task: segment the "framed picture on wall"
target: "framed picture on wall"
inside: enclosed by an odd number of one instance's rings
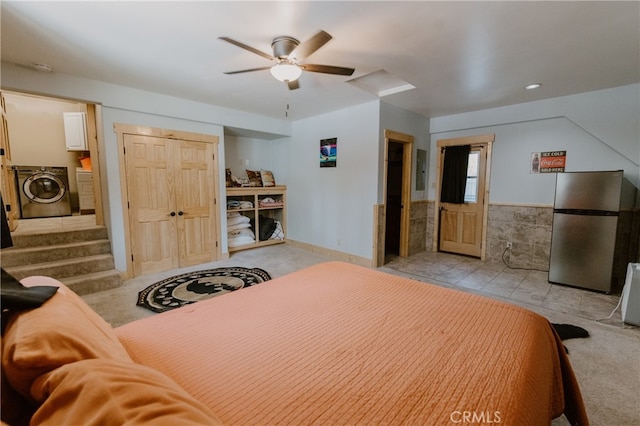
[[[337,163],[337,138],[321,139],[320,142],[320,167],[336,167]]]
[[[534,174],[551,173],[561,173],[565,171],[567,152],[566,150],[557,151],[537,152],[531,152],[530,173]]]

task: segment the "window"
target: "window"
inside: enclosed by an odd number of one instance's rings
[[[465,190],[464,201],[466,202],[473,203],[477,202],[478,196],[478,171],[480,151],[473,151],[469,153],[469,158],[467,172],[466,188]]]

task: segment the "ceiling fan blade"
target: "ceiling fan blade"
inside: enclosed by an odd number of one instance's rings
[[[258,50],[252,47],[232,39],[227,37],[220,37],[218,38],[222,40],[241,48],[263,57],[269,60],[274,60],[275,58],[271,55]]]
[[[319,49],[330,40],[332,39],[332,36],[324,31],[321,30],[316,34],[309,39],[302,43],[297,46],[289,56],[295,58],[299,61],[303,60],[312,54]]]
[[[321,73],[341,75],[350,76],[354,73],[355,69],[351,68],[339,67],[335,66],[312,64],[301,64],[300,67],[305,71]]]
[[[241,70],[226,72],[223,73],[228,75],[235,74],[251,72],[265,70],[267,70],[271,68],[270,66],[268,66],[264,67],[254,68]]]
[[[297,78],[296,80],[292,81],[288,81],[286,82],[289,90],[295,90],[299,88],[299,82]]]

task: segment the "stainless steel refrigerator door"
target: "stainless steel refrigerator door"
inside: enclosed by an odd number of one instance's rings
[[[591,216],[555,213],[553,219],[553,225],[550,258],[549,281],[557,283],[606,292],[611,292],[613,262],[618,216]]]
[[[609,172],[579,172],[557,173],[556,189],[554,209],[576,209],[585,210],[618,211],[620,206],[621,193],[622,187],[623,171],[613,171]]]

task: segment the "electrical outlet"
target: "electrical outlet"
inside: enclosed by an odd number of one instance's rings
[[[506,248],[509,249],[513,248],[512,247],[512,243],[511,242],[507,242],[506,244]]]

